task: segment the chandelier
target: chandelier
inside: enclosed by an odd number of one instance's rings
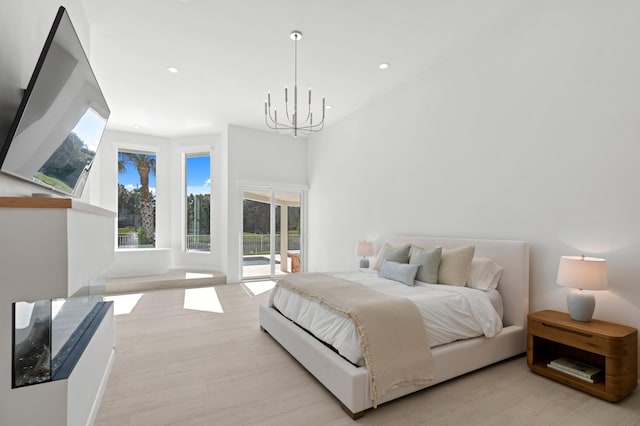
[[[300,133],[305,135],[314,132],[318,132],[323,129],[325,118],[325,98],[322,96],[322,117],[320,121],[315,123],[313,121],[313,114],[311,106],[311,88],[308,89],[308,106],[306,116],[302,121],[299,115],[298,110],[297,66],[297,43],[302,37],[301,31],[292,31],[289,36],[294,42],[294,75],[293,100],[293,109],[290,111],[287,86],[284,87],[285,111],[285,118],[279,121],[277,110],[274,106],[272,114],[270,91],[265,102],[265,122],[268,128],[279,131],[286,132],[292,131],[295,138]]]

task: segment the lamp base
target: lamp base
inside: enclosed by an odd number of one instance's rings
[[[590,322],[595,309],[595,298],[593,294],[587,291],[575,289],[567,294],[567,304],[570,316],[574,320],[584,322]]]
[[[367,269],[369,268],[370,264],[368,259],[364,258],[360,260],[360,268]]]

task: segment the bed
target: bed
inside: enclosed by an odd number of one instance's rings
[[[400,386],[383,395],[377,403],[381,404],[519,354],[526,352],[526,319],[529,307],[529,250],[527,242],[516,241],[445,238],[408,235],[388,237],[385,242],[394,246],[409,244],[426,248],[438,246],[451,249],[472,244],[475,248],[475,257],[490,258],[504,268],[498,286],[502,307],[502,327],[498,334],[490,338],[484,336],[455,341],[431,348],[435,376],[428,384]],[[366,411],[374,406],[370,397],[370,377],[366,367],[354,365],[268,304],[259,307],[260,327],[268,333],[334,395],[348,414],[355,418],[361,417]]]

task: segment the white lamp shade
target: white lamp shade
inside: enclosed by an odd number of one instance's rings
[[[356,252],[357,250],[357,256],[373,256],[374,252],[373,242],[363,241],[359,241],[358,240]]]
[[[605,290],[608,286],[606,260],[599,258],[579,256],[561,256],[557,278],[557,284],[568,287],[586,290]]]

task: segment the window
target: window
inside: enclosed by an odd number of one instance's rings
[[[155,248],[156,198],[155,194],[156,186],[156,153],[135,152],[118,150],[118,248]]]
[[[185,238],[185,250],[189,252],[210,252],[211,196],[210,161],[210,156],[207,152],[197,154],[187,154],[185,158],[185,182],[186,186],[185,195],[186,218],[185,229],[186,233]]]

